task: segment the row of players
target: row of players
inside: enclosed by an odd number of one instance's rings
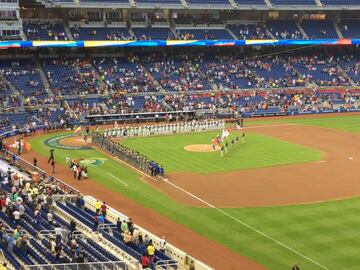
[[[180,133],[199,132],[203,132],[215,130],[225,130],[225,121],[212,121],[214,120],[206,121],[197,121],[193,120],[195,121],[189,122],[180,123],[172,124],[152,125],[129,127],[115,127],[111,129],[104,129],[104,137],[122,137],[143,136],[162,135],[166,135]]]

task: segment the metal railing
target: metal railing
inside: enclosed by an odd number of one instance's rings
[[[58,189],[62,191],[68,195],[79,195],[80,193],[80,191],[71,186],[67,184],[61,180],[55,177],[51,176],[47,177],[41,184],[48,185],[56,185]]]
[[[61,264],[41,265],[32,265],[26,267],[30,270],[128,270],[128,267],[125,262],[121,261],[115,261],[111,262],[100,262],[78,263]]]
[[[8,160],[10,164],[16,163],[15,164],[16,166],[20,168],[30,173],[28,174],[34,175],[34,172],[37,173],[40,178],[45,178],[46,176],[46,172],[43,170],[35,166],[29,162],[23,159],[19,156],[14,154],[7,150],[3,149],[4,150],[0,151],[0,154],[3,159]]]
[[[176,261],[172,260],[160,260],[155,263],[155,270],[174,270],[178,268],[178,263]]]
[[[103,230],[107,229],[112,230],[117,228],[116,224],[106,223],[102,224],[99,224],[98,227],[99,232],[101,230]]]

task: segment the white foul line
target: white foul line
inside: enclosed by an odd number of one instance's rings
[[[114,175],[110,173],[107,174],[112,177],[118,182],[124,185],[124,186],[128,186],[128,184],[121,180],[117,177]]]
[[[255,125],[243,127],[242,129],[253,129],[260,128],[277,127],[282,127],[298,125],[299,124],[293,123],[285,123],[283,124],[277,124],[261,125]]]
[[[165,182],[178,189],[190,196],[201,202],[209,207],[214,209],[224,215],[235,221],[252,230],[266,238],[289,250],[294,253],[315,264],[322,268],[322,269],[329,270],[328,268],[315,261],[299,252],[288,246],[273,238],[267,234],[253,227],[224,211],[218,208],[204,200],[193,194],[184,189],[169,181],[169,179],[163,178],[162,178]]]
[[[122,160],[117,157],[112,156],[115,158],[115,159],[128,166],[135,170],[141,174],[149,178],[150,178],[155,181],[159,181],[157,179],[140,170],[128,163]]]

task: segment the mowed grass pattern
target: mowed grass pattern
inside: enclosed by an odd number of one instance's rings
[[[217,133],[203,133],[179,135],[174,135],[154,137],[134,138],[126,139],[123,144],[133,149],[138,150],[165,167],[166,172],[191,172],[203,174],[239,170],[244,169],[257,168],[297,163],[310,162],[321,159],[322,153],[305,147],[255,133],[246,134],[245,143],[241,142],[241,132],[232,132],[229,139],[239,137],[239,143],[233,147],[230,145],[228,153],[222,159],[218,151],[204,153],[190,152],[184,149],[185,146],[193,144],[210,144],[212,137],[217,135]]]
[[[306,205],[256,208],[243,208],[221,209],[236,218],[248,224],[324,266],[330,270],[352,270],[359,269],[360,261],[360,218],[359,214],[360,204],[360,198]],[[116,161],[108,160],[103,164],[96,167],[89,167],[89,175],[95,181],[140,203],[181,224],[186,226],[203,235],[228,247],[238,253],[251,258],[271,270],[289,270],[294,263],[299,263],[301,269],[312,270],[323,270],[323,268],[282,246],[270,240],[241,224],[213,209],[188,207],[177,203],[167,196],[141,181],[140,176]],[[330,123],[327,118],[315,119],[306,124],[321,125],[328,127],[341,129],[357,133],[360,117],[340,117],[340,121],[333,117]],[[65,157],[68,152],[73,157],[92,157],[109,158],[95,150],[79,151],[71,151],[56,149],[55,157],[59,163],[65,164]],[[50,148],[44,145],[44,140],[55,135],[36,137],[31,141],[33,149],[46,156]],[[129,184],[126,188],[109,176],[109,172]]]
[[[345,113],[341,115],[334,115],[330,114],[325,117],[322,114],[322,118],[294,118],[290,117],[267,120],[268,119],[253,121],[245,119],[245,126],[272,125],[288,123],[302,124],[306,125],[322,127],[326,128],[330,128],[339,130],[344,131],[356,133],[360,133],[360,115],[348,115]]]
[[[346,114],[343,116],[331,117],[331,116],[324,118],[319,118],[299,119],[296,121],[293,122],[308,125],[334,129],[351,132],[356,133],[360,133],[360,115],[358,116],[346,116]]]

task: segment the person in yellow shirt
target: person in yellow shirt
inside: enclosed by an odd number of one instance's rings
[[[152,240],[150,240],[148,245],[147,247],[147,251],[150,258],[152,260],[153,257],[155,253],[155,249],[153,245]]]
[[[101,208],[101,204],[97,199],[95,206],[96,214],[99,214]]]

